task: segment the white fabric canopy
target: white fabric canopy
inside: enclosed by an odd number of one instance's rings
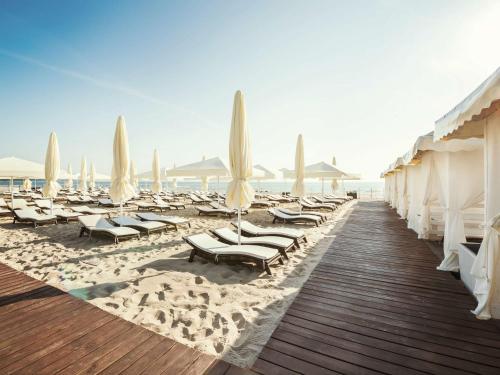
[[[52,198],[56,198],[60,186],[57,181],[58,177],[59,177],[60,167],[59,148],[56,133],[52,132],[49,137],[49,141],[46,153],[45,162],[45,184],[42,191],[44,197]]]
[[[132,160],[130,163],[130,184],[131,184],[133,188],[137,188],[138,184],[138,180],[136,171],[135,164]]]
[[[117,121],[114,138],[113,149],[113,157],[112,178],[109,193],[111,199],[115,202],[120,202],[120,208],[122,207],[122,203],[132,198],[135,194],[134,188],[130,183],[129,168],[130,164],[129,155],[129,149],[128,138],[124,116],[119,116]]]
[[[34,162],[13,157],[8,157],[0,159],[0,178],[26,178],[26,177],[39,179],[43,179],[45,175],[44,165],[39,163]]]
[[[66,183],[65,181],[65,186],[66,188],[71,190],[73,187],[73,175],[71,164],[68,164],[67,174]]]
[[[83,192],[87,191],[87,170],[86,161],[85,157],[82,157],[81,163],[81,167],[79,177],[78,176],[79,182],[79,190]]]
[[[229,169],[223,161],[223,160],[218,157],[215,157],[207,159],[166,170],[165,174],[170,177],[225,177],[230,176]]]
[[[295,166],[294,173],[295,181],[292,187],[291,191],[291,195],[297,197],[302,197],[306,195],[305,190],[304,177],[305,179],[304,153],[303,138],[301,133],[297,139],[296,149],[295,156]]]
[[[407,216],[408,205],[407,186],[407,168],[403,167],[396,175],[398,188],[397,195],[397,211],[400,216],[405,220]]]
[[[94,190],[96,185],[95,180],[96,182],[96,173],[95,169],[94,164],[92,161],[90,164],[90,169],[88,185],[91,190]]]
[[[326,179],[337,178],[342,178],[348,175],[347,173],[328,163],[324,162],[320,162],[306,166],[305,167],[305,178],[322,178]],[[281,170],[284,178],[295,178],[295,170],[284,169]]]
[[[273,172],[261,165],[254,165],[253,167],[252,180],[271,180],[276,178],[276,176]]]
[[[157,194],[161,192],[162,191],[161,174],[160,165],[159,154],[157,150],[155,148],[152,166],[152,176],[153,180],[151,188],[152,192]]]

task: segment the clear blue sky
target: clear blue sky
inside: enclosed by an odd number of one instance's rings
[[[154,148],[158,147],[162,165],[181,164],[201,159],[202,155],[227,157],[228,141],[233,95],[238,88],[246,94],[247,118],[252,137],[254,161],[272,168],[293,167],[296,134],[303,133],[306,163],[329,161],[334,154],[340,167],[373,180],[398,155],[404,153],[416,137],[431,130],[434,122],[474,88],[500,64],[500,1],[441,0],[415,1],[304,1],[32,1],[0,0],[0,157],[12,155],[42,162],[50,130],[58,133],[63,167],[70,161],[76,172],[82,154],[95,162],[98,172],[110,174],[115,119],[120,113],[126,117],[132,156],[141,172],[150,168]]]

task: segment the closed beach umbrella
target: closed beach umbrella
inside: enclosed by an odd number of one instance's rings
[[[89,182],[89,188],[93,191],[95,188],[95,184],[96,174],[94,164],[92,161],[90,164]]]
[[[152,168],[152,172],[153,182],[151,188],[153,193],[159,194],[162,190],[161,175],[160,165],[159,154],[157,150],[155,148],[154,153]]]
[[[174,192],[177,188],[177,180],[178,179],[174,178],[172,180],[172,189]],[[175,163],[174,162],[173,169],[177,168],[176,167]]]
[[[241,91],[237,91],[234,98],[232,121],[230,133],[229,154],[229,161],[232,180],[228,187],[226,203],[228,207],[238,209],[238,244],[241,245],[241,209],[249,207],[253,201],[255,192],[248,181],[252,176],[253,167],[252,160],[250,140],[247,132],[244,99],[243,95]]]
[[[71,164],[68,164],[67,174],[68,174],[66,181],[66,185],[65,183],[67,189],[72,190],[73,186],[73,180],[72,169]]]
[[[294,173],[295,181],[292,187],[291,192],[293,196],[301,198],[301,197],[305,196],[305,189],[304,180],[305,174],[304,155],[303,138],[300,133],[297,140],[295,158],[295,168]]]
[[[137,174],[135,166],[135,164],[132,160],[130,163],[130,183],[134,189],[136,189],[138,184]],[[116,139],[116,134],[115,137]]]
[[[335,192],[338,188],[338,180],[335,178],[333,178],[331,184],[332,192]],[[336,166],[336,160],[335,156],[333,156],[332,161],[332,165],[335,166]]]
[[[120,214],[122,214],[122,203],[132,198],[135,194],[134,189],[130,182],[129,175],[129,167],[130,163],[129,158],[129,153],[128,138],[124,118],[120,115],[117,121],[114,139],[113,150],[113,161],[111,187],[109,193],[111,199],[115,202],[120,202]]]
[[[32,187],[31,179],[27,178],[23,181],[23,190],[28,191],[30,191]]]
[[[79,190],[82,192],[86,192],[87,190],[87,172],[86,161],[85,157],[82,157],[81,163],[81,167],[79,179]]]
[[[201,191],[206,192],[208,191],[208,176],[202,176],[201,179]],[[202,158],[202,161],[206,161],[206,157],[204,155]]]
[[[61,188],[57,182],[60,170],[60,165],[59,150],[57,138],[56,134],[53,132],[50,134],[48,146],[46,153],[45,164],[45,184],[42,192],[44,197],[50,198],[51,204],[51,215],[52,213],[52,200],[57,196],[58,190]]]

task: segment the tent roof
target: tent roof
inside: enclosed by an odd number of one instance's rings
[[[0,159],[0,178],[28,178],[45,179],[45,168],[44,164],[39,163],[14,157],[6,157]],[[67,177],[67,172],[60,168],[59,178],[63,179]]]
[[[482,136],[483,128],[479,122],[493,112],[500,109],[500,67],[492,74],[485,81],[463,100],[450,111],[435,122],[434,140],[438,140],[449,135],[460,138],[477,137]]]
[[[95,180],[98,181],[106,181],[111,180],[111,177],[108,175],[103,174],[95,172]],[[74,175],[73,176],[74,179],[79,179],[80,173],[78,173]],[[87,178],[89,178],[89,174],[90,176],[89,172]]]
[[[166,170],[166,175],[170,177],[191,177],[189,176],[198,177],[221,177],[230,175],[229,170],[224,162],[218,157],[207,159]]]
[[[318,163],[312,164],[305,167],[305,178],[342,178],[348,176],[348,173],[344,172],[335,166],[331,164],[324,162],[320,162]],[[295,171],[284,168],[280,170],[284,173],[283,174],[284,178],[294,178]]]
[[[253,174],[252,179],[261,180],[265,180],[269,179],[269,180],[277,178],[276,177],[276,175],[268,169],[263,166],[259,164],[258,165],[254,165],[253,170]]]

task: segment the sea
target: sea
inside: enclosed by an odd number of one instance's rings
[[[383,180],[377,180],[373,181],[365,180],[355,180],[351,181],[339,181],[339,185],[336,192],[341,194],[349,192],[357,192],[358,198],[371,200],[376,199],[383,199],[383,194],[384,184]],[[293,184],[293,180],[272,180],[268,181],[250,181],[255,190],[272,193],[277,193],[290,192],[291,188]],[[180,192],[201,190],[200,180],[182,180],[177,182],[177,187],[174,189],[170,181],[163,182],[163,186],[164,190],[173,190]],[[313,180],[306,180],[305,183],[307,194],[320,194],[323,192],[327,194],[332,192],[329,180],[324,182]],[[209,181],[209,191],[214,191],[225,192],[227,188],[228,182],[224,181],[217,182],[215,181]],[[0,190],[3,191],[9,190],[10,180],[0,180]],[[45,181],[41,179],[32,180],[32,187],[42,187]],[[104,188],[109,187],[110,181],[97,181],[95,186]],[[140,181],[138,187],[146,189],[150,188],[152,182]],[[21,188],[23,180],[16,180],[14,182],[14,188]],[[76,190],[78,181],[74,180],[74,187]],[[62,186],[65,181],[59,181]]]

